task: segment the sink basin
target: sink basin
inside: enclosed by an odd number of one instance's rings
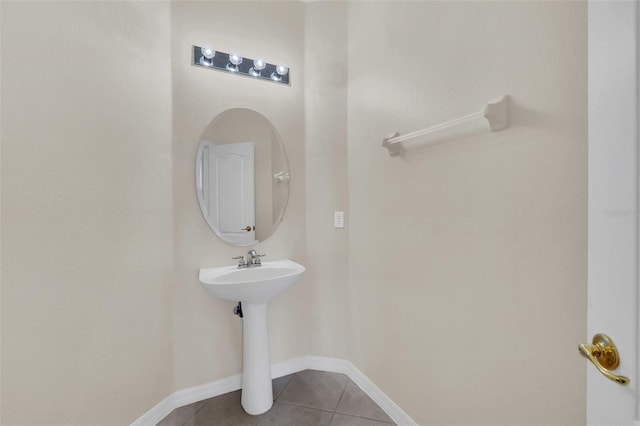
[[[199,278],[203,286],[208,293],[218,298],[231,301],[257,304],[265,303],[273,297],[281,293],[293,285],[305,271],[304,266],[290,260],[264,262],[261,267],[241,268],[234,266],[200,269]]]
[[[269,410],[273,404],[272,388],[268,333],[268,301],[293,285],[305,271],[305,267],[290,260],[263,262],[261,267],[241,268],[233,266],[200,269],[199,278],[205,290],[214,297],[235,302],[242,302],[243,322],[243,363],[241,404],[245,411],[252,415],[259,415]]]

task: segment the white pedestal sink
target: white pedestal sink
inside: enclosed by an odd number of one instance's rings
[[[253,415],[261,414],[269,410],[273,404],[267,320],[267,306],[270,299],[292,286],[305,271],[304,267],[290,260],[263,262],[261,267],[241,268],[233,266],[200,269],[199,279],[206,291],[217,298],[242,303],[243,317],[243,366],[241,403],[246,412]]]

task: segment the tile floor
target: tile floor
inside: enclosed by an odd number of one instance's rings
[[[273,380],[274,405],[269,412],[256,416],[247,415],[243,410],[240,403],[240,391],[233,392],[176,409],[161,421],[157,426],[188,426],[203,425],[214,426],[218,425],[233,426],[257,425],[286,426],[388,426],[394,422],[356,385],[344,374],[307,370]]]

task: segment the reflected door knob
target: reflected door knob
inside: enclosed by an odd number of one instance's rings
[[[256,229],[254,228],[256,227],[248,226],[247,227],[240,229],[248,232],[249,232]]]

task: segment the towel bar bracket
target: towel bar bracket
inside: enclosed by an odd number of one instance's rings
[[[402,148],[402,144],[400,143],[390,143],[389,141],[400,136],[399,132],[395,132],[394,134],[388,137],[384,138],[383,139],[382,146],[388,149],[389,153],[389,155],[393,156],[397,156],[401,152]]]

